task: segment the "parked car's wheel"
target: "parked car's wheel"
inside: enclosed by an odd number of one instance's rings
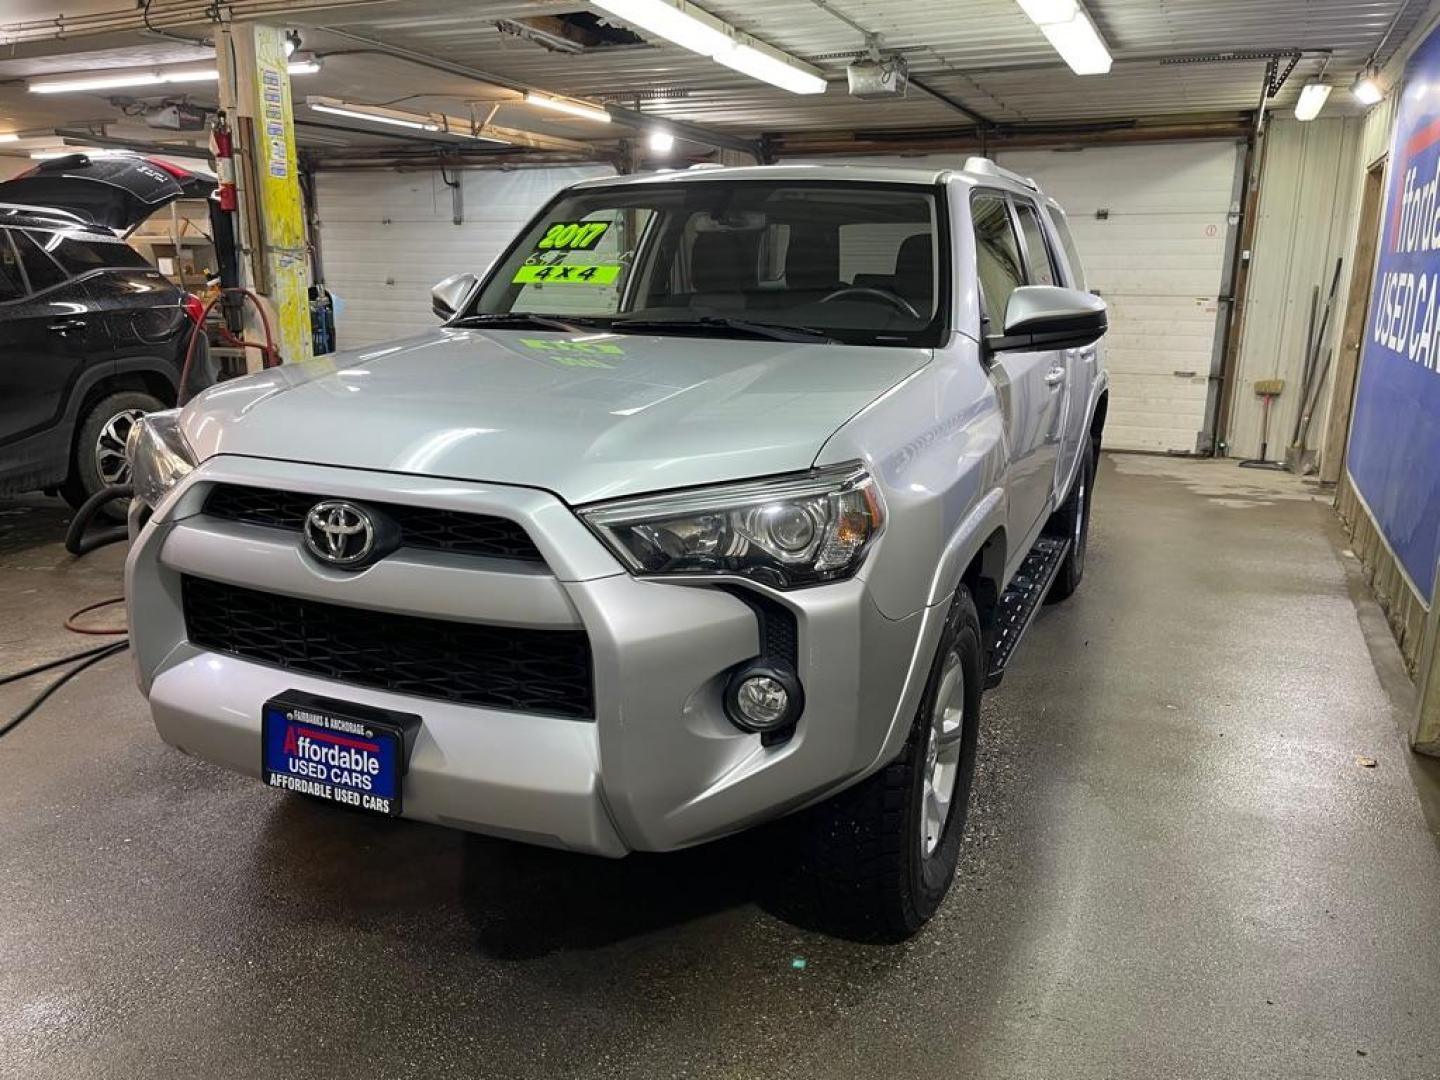
[[[92,404],[82,415],[74,445],[69,475],[60,492],[72,507],[78,508],[91,496],[106,486],[130,483],[130,468],[125,456],[125,441],[135,420],[146,413],[163,409],[165,405],[152,395],[137,391],[122,391],[107,396]],[[117,520],[124,520],[126,508],[124,500],[116,500],[102,508],[102,513]]]
[[[955,595],[931,669],[925,693],[902,753],[894,761],[859,784],[809,811],[803,823],[806,848],[803,872],[813,880],[821,919],[830,927],[871,938],[897,940],[914,934],[933,916],[949,890],[957,866],[974,772],[983,671],[980,623],[970,593],[963,585]]]
[[[1045,603],[1057,603],[1066,599],[1077,589],[1083,576],[1086,558],[1094,481],[1095,457],[1088,449],[1083,454],[1071,492],[1064,503],[1054,514],[1046,529],[1048,534],[1070,538],[1071,545],[1046,597]]]

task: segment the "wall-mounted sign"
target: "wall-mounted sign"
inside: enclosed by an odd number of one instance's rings
[[[1347,461],[1347,472],[1403,568],[1426,602],[1433,596],[1440,545],[1440,324],[1440,141],[1440,33],[1431,34],[1408,64],[1391,149],[1386,208],[1357,389]]]

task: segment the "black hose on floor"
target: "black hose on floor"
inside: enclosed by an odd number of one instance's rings
[[[73,678],[90,667],[129,648],[128,640],[88,650],[57,660],[44,663],[0,678],[0,686],[76,661],[81,661],[47,686],[17,714],[0,726],[0,737],[4,736],[17,727],[28,718],[56,692]]]
[[[106,545],[128,539],[128,528],[123,524],[104,528],[87,536],[86,531],[102,507],[113,500],[133,497],[133,487],[129,485],[110,485],[93,494],[77,511],[67,531],[65,542],[66,550],[73,555],[79,557]]]

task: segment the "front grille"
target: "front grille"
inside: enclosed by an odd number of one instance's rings
[[[361,500],[355,501],[384,513],[401,527],[402,546],[541,563],[544,559],[520,524],[500,517],[444,509]],[[220,483],[208,494],[203,511],[213,517],[299,532],[311,507],[324,500],[325,496]]]
[[[203,648],[290,670],[364,687],[463,704],[580,719],[593,718],[592,668],[588,639],[583,630],[541,630],[481,625],[386,613],[270,594],[185,575],[181,582],[188,639]]]

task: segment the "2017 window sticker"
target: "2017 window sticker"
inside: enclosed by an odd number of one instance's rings
[[[610,222],[559,222],[550,226],[537,245],[537,251],[573,251],[592,250],[609,229]]]

